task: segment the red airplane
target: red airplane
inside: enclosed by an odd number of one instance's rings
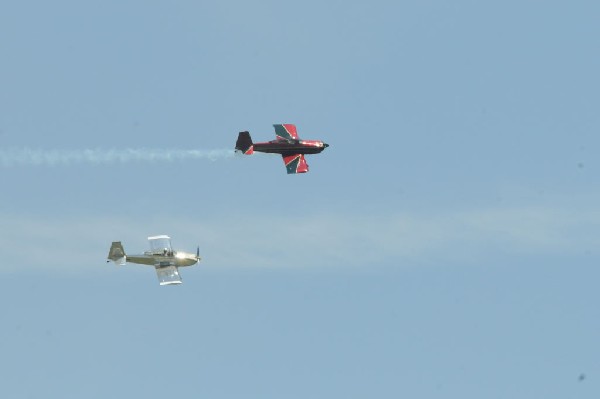
[[[288,174],[304,173],[308,172],[309,168],[304,155],[307,154],[316,154],[321,152],[329,146],[322,141],[314,140],[299,140],[295,125],[291,124],[274,124],[276,139],[268,142],[257,143],[253,143],[249,131],[240,132],[235,146],[236,152],[240,152],[247,155],[252,155],[254,151],[268,153],[277,153],[282,155]]]

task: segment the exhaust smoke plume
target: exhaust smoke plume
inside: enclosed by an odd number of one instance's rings
[[[180,149],[149,149],[145,148],[135,149],[93,149],[71,150],[46,150],[26,148],[22,149],[0,149],[0,166],[4,167],[25,166],[50,166],[80,164],[110,164],[132,162],[163,162],[201,159],[213,161],[234,157],[234,150],[223,149],[207,150],[192,149],[188,150]]]

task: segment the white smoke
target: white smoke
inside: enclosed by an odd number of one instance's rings
[[[224,149],[204,150],[192,149],[188,150],[180,149],[149,149],[145,148],[135,149],[92,149],[70,150],[48,150],[24,148],[20,149],[0,149],[0,166],[4,167],[25,166],[50,166],[80,164],[84,163],[91,164],[107,164],[131,162],[151,162],[178,161],[194,159],[202,159],[214,161],[234,157],[234,150]]]

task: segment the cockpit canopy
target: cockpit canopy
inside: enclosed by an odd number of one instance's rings
[[[154,236],[148,237],[149,244],[151,249],[150,252],[154,255],[173,256],[173,251],[171,245],[171,240],[169,236],[165,235]]]
[[[269,141],[269,143],[274,144],[286,143],[291,144],[299,144],[301,140],[297,139],[287,138],[278,137],[274,140]]]

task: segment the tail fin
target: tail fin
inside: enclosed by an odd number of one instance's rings
[[[120,241],[118,242],[112,242],[112,244],[108,255],[108,259],[114,262],[118,265],[124,265],[126,262],[126,255],[123,247]]]
[[[253,143],[249,131],[245,131],[239,133],[235,148],[237,152],[238,151],[244,154],[249,155],[253,154],[254,150],[253,147]]]

